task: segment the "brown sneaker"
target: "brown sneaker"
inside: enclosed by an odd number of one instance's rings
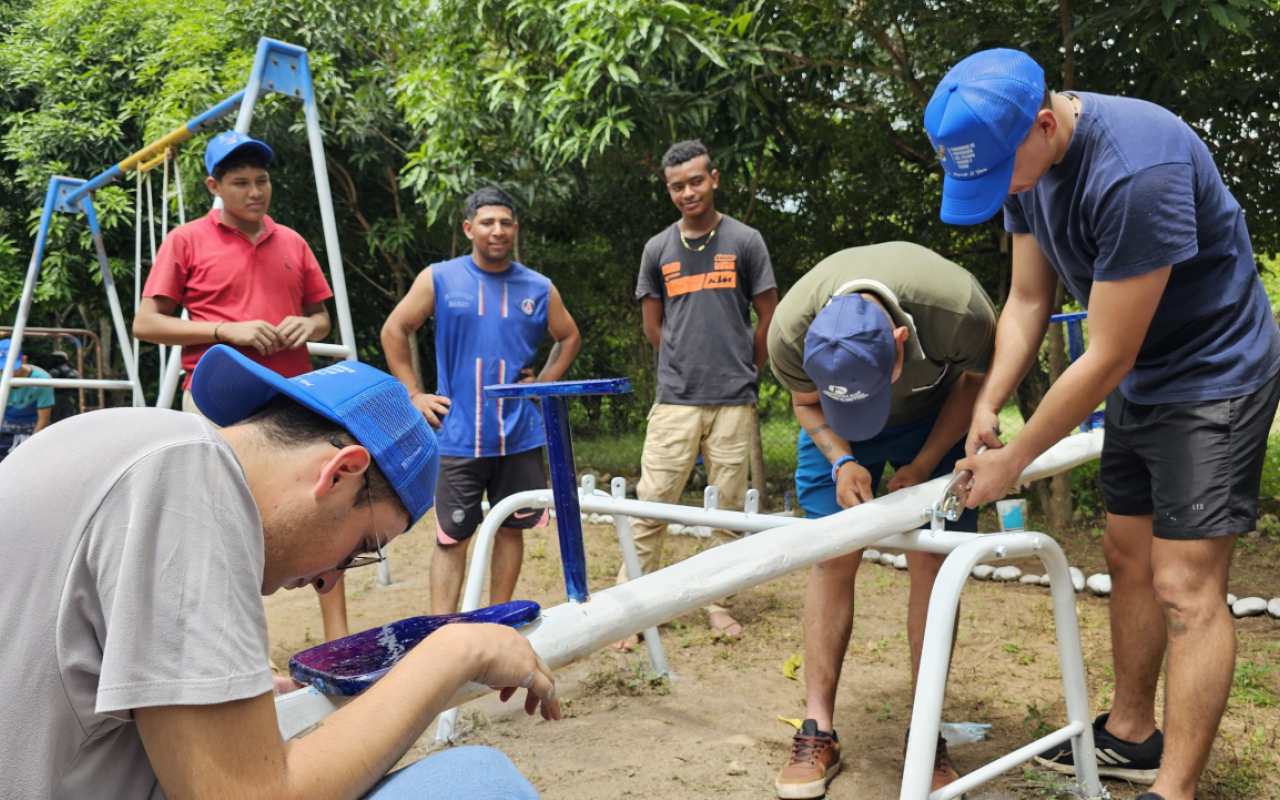
[[[939,734],[936,749],[930,793],[934,792],[947,785],[959,779],[959,775],[950,760],[945,739]],[[904,739],[904,757],[905,755],[910,731]],[[959,800],[964,800],[965,795],[961,795]]]
[[[822,797],[830,780],[839,772],[841,764],[840,747],[835,733],[827,734],[819,732],[815,719],[806,719],[793,739],[792,753],[789,762],[780,772],[775,784],[778,796],[787,800],[796,799],[803,800]]]

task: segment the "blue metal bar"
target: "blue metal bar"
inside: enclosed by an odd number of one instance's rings
[[[1077,360],[1084,354],[1085,350],[1083,331],[1083,321],[1078,319],[1067,320],[1066,327],[1067,327],[1069,355],[1071,363]]]
[[[630,393],[632,389],[629,378],[619,378],[578,381],[492,385],[484,387],[484,397],[489,398],[535,397],[558,396],[577,396]]]
[[[567,595],[571,602],[586,602],[589,596],[580,507],[577,492],[577,480],[566,397],[574,396],[629,393],[631,389],[629,377],[597,380],[493,385],[482,387],[485,399],[539,397],[547,441],[548,459],[557,518],[557,524]]]
[[[1074,312],[1070,313],[1051,315],[1050,323],[1065,323],[1066,328],[1069,362],[1072,363],[1080,358],[1086,350],[1084,341],[1083,324],[1088,316],[1087,312]],[[1093,413],[1079,425],[1079,430],[1086,433],[1095,428],[1100,427],[1103,423],[1101,411]]]
[[[569,422],[567,401],[563,395],[540,397],[546,433],[548,458],[557,517],[557,525],[567,596],[571,602],[586,602],[589,596],[580,507],[577,494],[577,482]]]
[[[1068,322],[1073,321],[1086,320],[1089,312],[1071,312],[1051,316],[1050,322],[1055,323]]]

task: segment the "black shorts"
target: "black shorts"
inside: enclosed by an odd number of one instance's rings
[[[1250,532],[1256,526],[1258,497],[1270,430],[1280,398],[1280,372],[1252,394],[1223,400],[1149,405],[1127,402],[1117,389],[1107,398],[1105,415],[1105,438],[1101,458],[1100,477],[1107,511],[1113,515],[1152,516],[1155,537],[1167,539],[1203,539]]]
[[[492,506],[511,495],[520,492],[548,488],[541,447],[504,456],[478,457],[460,457],[442,456],[436,489],[436,509],[438,541],[443,544],[452,544],[472,537],[483,517],[481,502],[486,494]],[[515,511],[504,523],[503,527],[528,529],[545,525],[549,516],[546,509],[526,509]]]

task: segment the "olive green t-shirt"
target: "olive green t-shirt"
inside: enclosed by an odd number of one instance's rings
[[[773,371],[782,385],[793,392],[815,392],[817,388],[804,370],[805,337],[812,322],[833,295],[867,291],[882,300],[897,326],[907,326],[910,334],[904,346],[904,365],[899,379],[893,384],[888,428],[910,423],[939,410],[962,372],[985,374],[994,345],[996,316],[993,304],[975,278],[963,268],[924,247],[904,242],[891,242],[845,249],[826,258],[795,283],[778,305],[768,335],[769,353]]]

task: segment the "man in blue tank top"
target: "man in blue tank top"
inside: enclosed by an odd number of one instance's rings
[[[414,404],[437,431],[442,463],[436,490],[437,545],[431,568],[431,614],[456,612],[463,579],[468,542],[483,517],[481,502],[487,493],[490,505],[518,492],[547,488],[543,459],[544,432],[538,405],[524,400],[484,400],[481,395],[483,385],[559,380],[577,355],[581,341],[578,329],[551,280],[510,259],[518,228],[511,196],[491,186],[473,193],[467,200],[463,231],[473,243],[473,253],[427,267],[389,317],[381,337],[390,371],[407,386]],[[510,601],[517,582],[523,556],[523,530],[546,525],[546,510],[523,509],[513,513],[499,530],[492,555],[490,603]],[[438,384],[435,394],[424,392],[413,371],[409,343],[416,330],[434,314]],[[547,332],[557,341],[536,379],[531,365]]]
[[[955,224],[983,223],[1003,207],[1005,229],[1012,234],[1012,282],[997,329],[995,355],[975,408],[965,458],[955,468],[975,473],[970,507],[1002,498],[1024,467],[1106,400],[1105,437],[1100,476],[1108,515],[1104,550],[1113,584],[1110,612],[1116,686],[1114,705],[1093,724],[1101,774],[1154,785],[1136,800],[1192,800],[1228,698],[1235,658],[1234,626],[1224,601],[1231,555],[1238,535],[1253,530],[1269,429],[1280,398],[1280,335],[1258,273],[1242,209],[1223,182],[1209,150],[1190,127],[1165,109],[1143,101],[1089,93],[1049,93],[1042,69],[1023,52],[991,49],[968,57],[943,78],[925,112],[925,125],[945,171],[942,220]],[[1021,432],[1002,448],[996,416],[1039,352],[1059,278],[1089,311],[1090,348],[1057,379]],[[1156,727],[1154,694],[1167,650],[1164,738]],[[1042,753],[1041,762],[1059,771],[1075,771],[1069,744]]]

